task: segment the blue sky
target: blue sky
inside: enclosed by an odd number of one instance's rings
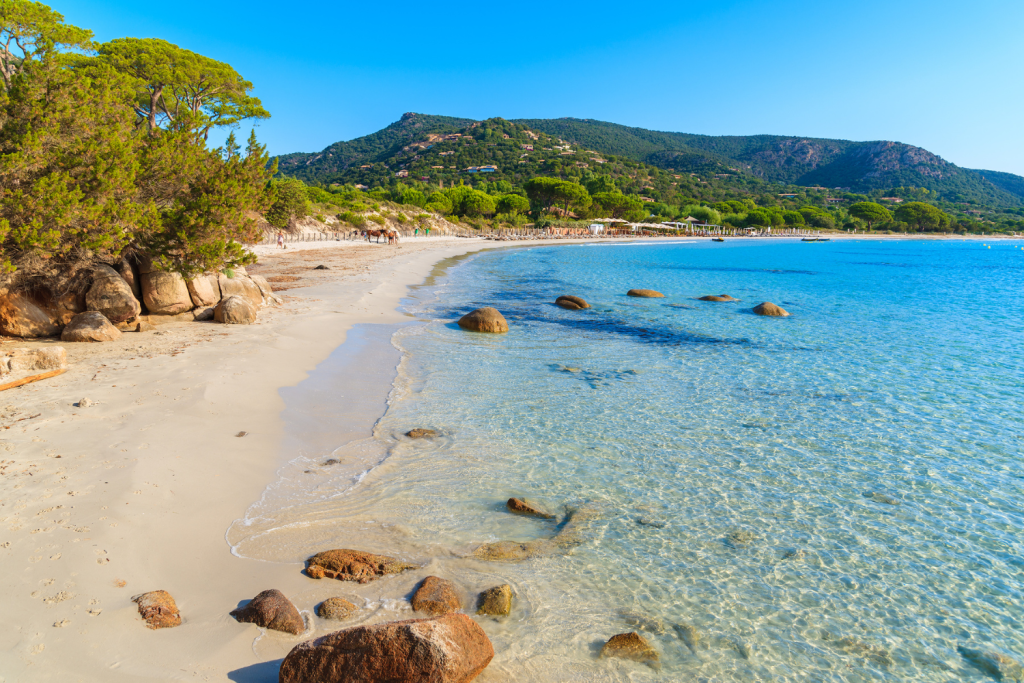
[[[610,3],[590,2],[448,3],[367,2],[353,3],[210,2],[140,3],[121,0],[62,0],[51,3],[71,23],[93,30],[100,41],[126,36],[157,37],[231,64],[249,81],[273,117],[258,126],[257,134],[273,154],[319,151],[331,143],[375,132],[409,111],[476,118],[547,118],[574,116],[661,130],[715,135],[763,133],[866,140],[890,139],[921,146],[961,166],[1024,173],[1024,0],[830,2],[826,0]]]

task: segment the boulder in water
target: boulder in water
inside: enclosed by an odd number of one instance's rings
[[[363,683],[373,681],[386,681],[390,683],[469,683],[487,667],[494,655],[493,647],[482,628],[466,614],[449,614],[441,617],[409,620],[356,627],[335,632],[316,639],[301,643],[291,650],[282,663],[279,672],[279,683]]]
[[[501,541],[483,544],[473,552],[473,557],[484,560],[493,561],[508,561],[512,562],[521,561],[551,551],[553,548],[550,541],[539,540],[526,542]]]
[[[763,302],[752,309],[754,313],[763,316],[782,317],[786,317],[791,314],[772,302]]]
[[[214,310],[214,321],[225,324],[250,324],[256,321],[257,313],[256,309],[249,301],[242,297],[238,296],[229,296],[218,303]]]
[[[463,607],[455,586],[452,582],[435,576],[428,576],[421,583],[412,597],[411,603],[415,611],[424,612],[432,616],[439,616],[458,611]]]
[[[545,512],[521,499],[515,498],[509,498],[506,504],[508,510],[514,513],[529,516],[539,517],[545,519],[553,519],[554,515]]]
[[[657,291],[648,289],[632,289],[627,292],[627,296],[642,298],[664,298],[665,295]]]
[[[305,624],[299,612],[295,606],[280,590],[270,589],[260,593],[244,607],[230,612],[237,621],[244,623],[253,623],[260,627],[299,635],[305,631]]]
[[[557,306],[571,310],[577,310],[590,308],[590,304],[580,297],[569,295],[564,295],[557,298],[555,302]]]
[[[86,309],[100,312],[113,324],[130,321],[141,314],[141,305],[135,297],[131,287],[120,274],[111,267],[106,265],[101,265],[93,270],[93,281],[85,297]]]
[[[734,302],[739,300],[732,297],[726,294],[719,295],[708,295],[700,297],[699,300],[703,301],[714,302]]]
[[[437,436],[437,432],[435,430],[424,428],[415,428],[404,434],[408,437],[413,439],[430,438]]]
[[[646,639],[635,631],[616,635],[609,639],[602,648],[601,657],[617,657],[645,663],[658,663],[659,655]]]
[[[61,333],[61,341],[72,342],[96,342],[113,341],[121,338],[121,333],[102,313],[95,311],[87,311],[74,316]]]
[[[309,558],[306,570],[307,575],[315,579],[330,578],[346,581],[356,581],[360,583],[367,583],[385,575],[396,574],[409,569],[414,569],[415,565],[408,564],[391,557],[347,549],[336,549],[319,553]]]
[[[506,320],[498,310],[492,307],[483,307],[475,310],[464,316],[458,321],[458,325],[462,328],[471,331],[487,333],[504,333],[510,331]]]
[[[507,584],[503,584],[489,589],[479,595],[478,602],[477,614],[496,616],[506,616],[510,614],[513,595],[513,591],[511,586]]]
[[[316,608],[316,612],[319,617],[332,620],[341,620],[345,619],[358,610],[358,607],[346,599],[339,597],[331,597],[324,601]]]
[[[172,596],[164,590],[158,590],[136,595],[130,599],[138,605],[138,611],[145,621],[148,628],[155,629],[175,627],[181,624],[181,615]]]

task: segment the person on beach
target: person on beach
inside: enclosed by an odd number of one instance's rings
[[[426,227],[425,230],[425,236],[428,237],[429,237],[430,229],[430,227]]]
[[[283,249],[284,247],[284,237],[283,232],[279,231],[277,235],[277,243],[279,248]]]

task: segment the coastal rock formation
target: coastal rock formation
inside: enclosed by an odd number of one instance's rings
[[[250,275],[249,278],[258,288],[265,301],[269,301],[275,298],[271,284],[267,281],[265,277],[258,275]]]
[[[181,313],[170,315],[160,315],[142,316],[141,318],[154,325],[162,325],[174,323],[193,322],[195,319],[195,313],[190,310]]]
[[[358,607],[346,599],[339,597],[331,597],[324,601],[316,608],[316,612],[319,617],[332,620],[343,620],[358,610]]]
[[[250,324],[256,321],[257,315],[256,308],[244,298],[239,296],[229,296],[218,303],[214,310],[214,321],[225,324]]]
[[[1005,654],[995,651],[988,651],[969,648],[963,645],[958,645],[957,650],[965,660],[975,668],[998,681],[1024,681],[1024,667],[1018,662]]]
[[[665,295],[654,290],[646,289],[632,289],[627,292],[627,296],[643,298],[664,298]]]
[[[93,282],[86,294],[85,301],[87,310],[100,312],[112,323],[126,322],[139,316],[141,312],[141,306],[130,286],[119,273],[109,266],[101,265],[93,270]]]
[[[67,356],[65,348],[59,347],[39,348],[33,349],[21,348],[7,349],[0,353],[0,380],[7,381],[21,376],[57,370],[67,369]]]
[[[144,332],[153,331],[157,328],[153,324],[147,321],[141,321],[137,323],[134,332]]]
[[[725,540],[726,545],[735,548],[745,547],[757,539],[757,537],[753,532],[743,529],[739,529],[730,532],[726,535]]]
[[[248,603],[245,607],[234,610],[230,613],[238,622],[255,624],[260,627],[298,635],[305,631],[305,624],[298,610],[292,602],[278,590],[270,589],[260,593]]]
[[[490,561],[520,561],[540,555],[567,550],[583,542],[582,532],[585,523],[597,515],[597,507],[588,505],[577,509],[570,510],[566,521],[558,533],[551,538],[525,542],[503,541],[483,544],[473,551],[472,557]]]
[[[238,296],[249,302],[255,310],[264,304],[263,297],[257,285],[250,280],[241,268],[234,270],[234,277],[229,278],[225,275],[220,275],[218,279],[221,295],[224,299],[233,296]]]
[[[883,666],[890,666],[895,663],[888,649],[851,637],[843,637],[836,643],[839,647],[849,654],[865,658]]]
[[[782,317],[786,317],[790,315],[788,312],[771,302],[763,302],[752,309],[754,313],[764,316]]]
[[[130,288],[134,297],[141,302],[142,297],[141,293],[140,278],[136,268],[126,260],[122,259],[114,265],[114,268]]]
[[[577,310],[590,308],[590,304],[580,297],[569,295],[558,296],[555,302],[557,306],[571,310]]]
[[[204,306],[202,307],[197,307],[193,312],[195,321],[201,321],[214,320],[215,311],[215,307],[211,306]]]
[[[449,581],[435,576],[428,576],[421,583],[412,598],[411,603],[415,611],[424,612],[433,616],[439,616],[458,611],[463,607],[455,585]]]
[[[612,636],[601,649],[601,656],[622,658],[645,663],[658,663],[660,654],[650,645],[648,641],[636,632],[630,632]]]
[[[172,596],[164,590],[157,590],[134,596],[130,599],[137,604],[139,613],[145,621],[148,628],[155,629],[175,627],[181,624],[181,615]]]
[[[716,302],[734,302],[739,300],[732,297],[726,294],[719,295],[708,295],[700,297],[699,300],[703,301]]]
[[[61,333],[60,325],[45,309],[42,303],[30,295],[18,293],[0,297],[0,330],[4,335],[25,338],[32,338],[54,336]]]
[[[693,654],[696,654],[701,640],[701,634],[696,627],[686,623],[680,623],[672,625],[679,637]]]
[[[509,498],[506,504],[508,510],[514,513],[529,516],[539,517],[545,519],[553,519],[554,515],[544,512],[536,507],[518,498]]]
[[[415,428],[404,434],[408,437],[413,439],[430,438],[437,436],[437,432],[435,430],[424,428]]]
[[[282,663],[279,674],[279,683],[363,683],[371,681],[387,681],[391,683],[469,683],[487,667],[494,655],[493,647],[481,627],[465,614],[450,614],[441,617],[409,620],[350,628],[299,644],[291,650]]]
[[[477,614],[495,616],[506,616],[510,614],[512,604],[513,592],[512,587],[506,583],[489,589],[480,594],[478,598],[478,603]]]
[[[141,275],[141,285],[143,300],[150,315],[173,315],[183,313],[193,308],[192,300],[187,286],[180,274],[160,271],[152,271]]]
[[[219,284],[216,278],[209,276],[201,276],[187,281],[187,288],[194,306],[201,307],[215,306],[221,299]]]
[[[347,581],[356,581],[360,583],[367,583],[388,574],[396,574],[409,569],[414,569],[415,565],[408,564],[391,557],[347,549],[336,549],[318,553],[307,560],[306,574],[314,579],[331,578]]]
[[[62,341],[69,342],[98,342],[111,341],[121,338],[121,333],[103,314],[96,311],[86,311],[75,316],[64,328],[61,334]]]
[[[477,309],[464,316],[458,321],[458,325],[464,329],[477,332],[490,333],[504,333],[510,331],[506,320],[498,310],[492,307],[486,307]]]
[[[875,491],[873,492],[869,491],[864,493],[863,495],[875,502],[894,506],[901,505],[900,501],[892,496],[882,492]]]

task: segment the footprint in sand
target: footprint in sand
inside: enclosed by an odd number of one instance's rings
[[[53,626],[57,628],[61,628],[71,623],[68,619],[62,619],[62,620],[54,622]]]
[[[45,648],[45,644],[37,644],[31,648],[31,654],[35,655],[41,653]]]
[[[49,557],[50,560],[53,561],[57,560],[61,558],[61,553],[58,553]]]

